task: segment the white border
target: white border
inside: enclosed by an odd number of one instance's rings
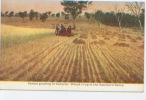
[[[59,92],[61,91],[46,91],[48,92],[44,91],[24,91],[8,90],[0,90],[0,100],[145,100],[146,96],[146,88],[144,85],[144,92],[142,93],[133,93],[121,92],[123,93],[117,92],[77,92],[63,91]],[[145,0],[117,0],[120,1],[141,1],[145,2]],[[93,0],[96,1],[118,1],[116,0]],[[146,70],[144,69],[145,71],[143,72],[146,72]],[[146,81],[146,77],[145,75],[145,79]],[[0,7],[1,9],[1,4]],[[145,22],[146,24],[146,21]],[[146,47],[146,44],[145,45]]]

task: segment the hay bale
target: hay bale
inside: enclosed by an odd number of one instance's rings
[[[127,33],[127,31],[123,30],[122,29],[122,33]]]
[[[83,38],[86,39],[88,38],[88,35],[86,34],[81,34],[79,38]]]
[[[137,42],[136,39],[131,39],[132,42]]]
[[[119,41],[125,41],[125,38],[119,38]]]
[[[135,38],[138,40],[142,40],[142,38],[140,37]]]
[[[76,38],[76,39],[73,40],[73,43],[78,44],[86,44],[86,42],[84,40]]]
[[[104,45],[106,42],[102,40],[97,41],[99,42],[95,41],[90,42],[90,44],[93,44]]]
[[[129,47],[129,44],[125,43],[115,43],[114,46],[125,47]]]
[[[98,44],[98,42],[97,41],[94,41],[90,42],[90,44]]]
[[[108,37],[104,37],[105,40],[110,40],[110,38]]]
[[[96,35],[92,35],[92,39],[97,39],[97,36]]]
[[[130,39],[131,39],[131,36],[129,35],[125,36]]]

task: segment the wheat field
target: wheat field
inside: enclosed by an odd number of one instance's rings
[[[108,83],[143,83],[144,73],[144,41],[143,36],[139,37],[133,31],[129,29],[125,31],[119,31],[117,28],[109,27],[105,29],[95,27],[95,25],[89,27],[89,25],[83,27],[79,26],[77,30],[73,31],[75,35],[71,37],[55,36],[54,29],[50,29],[21,27],[6,25],[2,25],[2,47],[0,51],[0,81],[36,81],[59,82],[85,82]],[[42,34],[47,34],[42,37],[40,35]],[[35,35],[35,38],[31,38],[31,37]]]
[[[50,33],[54,33],[54,30],[52,29],[47,29],[33,28],[29,28],[19,27],[8,25],[3,25],[2,23],[1,28],[2,35],[1,33],[2,40],[2,46],[10,46],[14,44],[24,43],[25,42],[39,38],[48,36]]]

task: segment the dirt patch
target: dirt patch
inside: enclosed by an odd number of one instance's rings
[[[125,43],[115,43],[114,46],[127,47],[129,47],[129,44]]]
[[[79,39],[77,38],[73,40],[73,43],[78,44],[86,44],[86,43],[83,39]]]

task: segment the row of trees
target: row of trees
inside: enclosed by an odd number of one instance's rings
[[[127,13],[117,13],[116,16],[114,12],[104,12],[100,10],[98,10],[94,13],[91,13],[85,12],[85,15],[88,20],[93,19],[95,19],[98,23],[98,24],[100,28],[100,23],[101,23],[112,26],[119,26],[119,28],[124,27],[137,27],[142,26],[143,28],[144,26],[144,9],[142,9],[142,11],[139,17],[141,24],[141,26],[140,25],[139,24],[139,20],[135,17],[137,16]]]
[[[142,9],[143,5],[143,3],[141,2],[127,2],[129,3],[125,3],[125,5],[131,12],[131,14],[127,13],[126,12],[125,14],[123,9],[120,9],[116,6],[114,6],[114,11],[110,12],[104,12],[100,10],[98,10],[94,13],[91,13],[85,12],[85,15],[88,20],[92,18],[93,19],[95,19],[98,23],[100,27],[100,23],[102,23],[108,25],[119,26],[119,28],[124,27],[131,27],[136,26],[136,28],[139,24],[140,29],[143,30],[144,24],[144,9]],[[69,19],[70,15],[72,17],[73,21],[74,29],[75,27],[75,21],[77,17],[81,14],[82,14],[83,10],[88,8],[88,6],[93,2],[89,1],[78,1],[76,0],[72,1],[68,0],[64,0],[60,2],[63,7],[64,5],[64,12],[59,13],[55,14],[54,14],[50,11],[43,13],[39,13],[32,10],[31,10],[28,15],[26,11],[17,13],[16,12],[15,16],[19,16],[24,19],[25,17],[29,16],[30,20],[33,20],[35,17],[37,20],[39,19],[43,22],[50,16],[59,18],[60,16],[64,16],[65,19]],[[9,12],[1,13],[2,16],[6,16],[10,17],[14,16],[14,12],[12,10],[9,14]]]
[[[132,13],[126,13],[125,14],[124,9],[120,9],[116,6],[114,6],[114,11],[108,12],[104,12],[100,10],[98,10],[94,13],[91,13],[85,12],[85,15],[88,20],[91,19],[95,19],[98,23],[100,28],[100,23],[107,24],[105,25],[119,26],[119,28],[124,27],[140,27],[141,32],[142,31],[144,27],[144,23],[145,9],[141,7],[143,7],[143,3],[141,2],[131,2],[133,3],[129,2],[131,3],[125,3],[125,5],[129,10]]]
[[[21,17],[23,20],[23,22],[25,18],[28,17],[29,17],[30,20],[33,20],[35,17],[37,21],[38,20],[40,19],[43,23],[49,16],[53,18],[55,17],[59,18],[61,15],[65,17],[66,18],[65,16],[69,16],[69,15],[64,13],[64,12],[59,13],[61,12],[59,12],[55,14],[50,11],[44,13],[40,13],[36,11],[32,10],[31,9],[29,13],[26,11],[22,12],[14,13],[14,11],[8,12],[7,10],[5,13],[1,12],[1,16],[4,17],[9,17],[10,18],[14,16],[17,17]]]

